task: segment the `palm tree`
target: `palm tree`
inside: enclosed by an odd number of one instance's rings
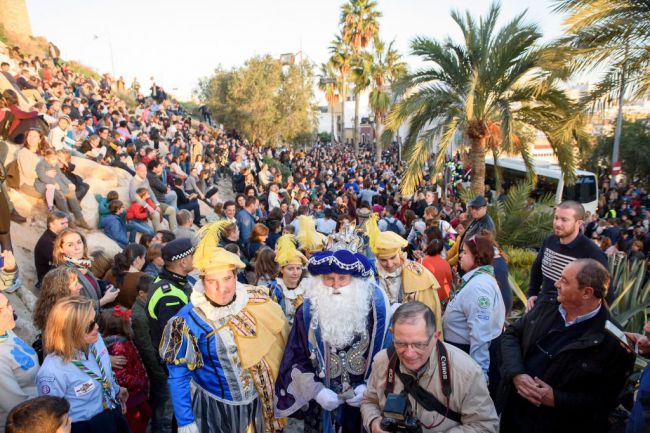
[[[343,41],[351,47],[353,57],[357,62],[362,49],[366,48],[378,33],[379,29],[378,19],[383,15],[377,9],[377,2],[373,0],[350,0],[349,3],[344,4],[341,9],[340,24],[342,27],[342,35]],[[360,138],[359,98],[364,88],[357,89],[355,82],[355,114],[354,137],[354,150],[356,155],[358,149],[358,145]]]
[[[611,101],[618,101],[618,110],[611,163],[618,162],[623,116],[623,106],[626,93],[638,98],[650,91],[650,5],[649,1],[629,0],[554,0],[556,11],[568,13],[565,23],[567,36],[559,40],[559,46],[571,54],[571,65],[575,70],[588,71],[604,65],[609,65],[595,89],[587,95],[586,102],[599,101],[609,105]],[[616,183],[613,176],[612,183]]]
[[[391,104],[390,88],[391,84],[405,75],[407,71],[406,63],[401,61],[401,56],[393,46],[394,40],[386,47],[384,42],[377,38],[373,45],[374,50],[370,53],[364,53],[363,60],[366,65],[365,69],[368,73],[371,90],[369,97],[369,103],[375,117],[376,131],[376,162],[381,162],[382,150],[382,144],[380,138],[383,133],[385,120]]]
[[[335,114],[334,112],[335,106],[339,99],[338,86],[337,87],[338,79],[335,67],[331,61],[329,61],[320,65],[320,72],[321,78],[318,84],[319,89],[324,92],[328,105],[329,110],[331,114],[331,142],[336,141]]]
[[[570,50],[572,66],[580,70],[591,70],[604,64],[609,66],[592,96],[605,96],[615,100],[624,84],[637,97],[646,94],[650,89],[650,2],[635,0],[554,0],[556,11],[570,14],[564,21],[566,37],[559,40],[562,49]],[[621,73],[625,65],[625,74]]]
[[[422,169],[437,144],[435,168],[439,172],[444,162],[447,150],[458,130],[469,144],[472,171],[471,188],[475,194],[482,194],[485,180],[485,155],[493,136],[491,124],[496,124],[501,131],[500,148],[506,153],[513,153],[517,147],[532,172],[532,163],[525,143],[516,143],[515,133],[521,126],[529,126],[543,133],[552,147],[568,183],[574,181],[574,145],[587,143],[582,128],[583,114],[558,85],[558,75],[548,68],[558,56],[547,47],[537,45],[542,35],[537,25],[525,23],[523,12],[500,29],[495,28],[501,7],[494,3],[485,17],[476,20],[467,12],[463,15],[454,10],[451,15],[463,34],[462,44],[449,38],[439,41],[423,37],[416,37],[411,43],[412,53],[432,66],[407,75],[395,88],[404,97],[390,112],[387,125],[391,133],[408,120],[409,130],[404,143],[404,153],[408,168],[400,186],[404,193],[412,193],[423,178]]]
[[[345,43],[340,35],[336,35],[334,40],[331,43],[330,50],[331,56],[330,61],[335,69],[337,70],[340,76],[340,81],[341,117],[342,118],[341,125],[340,141],[345,142],[345,103],[348,91],[348,78],[350,74],[352,65],[352,55],[351,48]]]
[[[371,82],[369,73],[370,73],[369,67],[371,63],[367,62],[365,58],[368,54],[365,50],[352,57],[351,81],[354,85],[353,92],[355,104],[354,149],[355,156],[358,152],[358,146],[360,142],[360,117],[359,113],[360,109],[360,100],[361,94],[367,90],[370,86]]]

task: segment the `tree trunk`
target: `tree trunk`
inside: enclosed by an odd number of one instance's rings
[[[341,110],[341,118],[342,116],[341,126],[340,143],[346,144],[345,125],[345,106],[347,90],[346,87],[346,80],[345,75],[342,79]]]
[[[330,144],[333,144],[336,139],[336,127],[334,108],[334,103],[330,104],[331,124],[331,131]]]
[[[474,195],[484,195],[485,191],[485,161],[486,149],[485,145],[486,137],[479,138],[477,137],[470,137],[471,142],[470,153],[470,163],[472,168],[470,189]]]
[[[355,97],[355,114],[354,123],[355,121],[354,128],[354,156],[358,155],[359,146],[360,140],[360,119],[359,115],[360,105],[360,94],[356,92]]]
[[[377,120],[376,127],[376,133],[375,162],[376,164],[381,163],[382,159],[382,148],[381,137],[383,133],[384,126],[382,121],[381,120]]]

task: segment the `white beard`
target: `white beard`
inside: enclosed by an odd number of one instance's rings
[[[353,278],[349,285],[338,289],[341,294],[333,294],[334,289],[324,285],[321,277],[314,277],[305,293],[311,302],[312,317],[320,328],[323,340],[336,349],[341,349],[351,344],[356,336],[367,331],[367,318],[371,305],[372,287],[367,279]]]

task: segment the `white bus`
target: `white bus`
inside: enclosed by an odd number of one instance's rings
[[[574,200],[583,204],[585,210],[592,213],[596,212],[598,205],[598,182],[595,174],[591,172],[582,170],[576,170],[576,181],[574,185],[565,185],[562,172],[559,166],[547,161],[535,160],[533,164],[537,179],[536,193],[540,195],[551,193],[555,195],[555,202],[559,203],[564,200]],[[498,162],[501,172],[501,181],[507,188],[516,183],[526,179],[526,167],[521,159],[499,158]],[[486,183],[490,185],[492,189],[496,189],[495,178],[494,161],[492,157],[486,157]]]

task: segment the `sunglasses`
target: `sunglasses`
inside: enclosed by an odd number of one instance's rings
[[[86,331],[86,333],[91,333],[95,328],[98,324],[97,320],[95,319],[88,324]]]

